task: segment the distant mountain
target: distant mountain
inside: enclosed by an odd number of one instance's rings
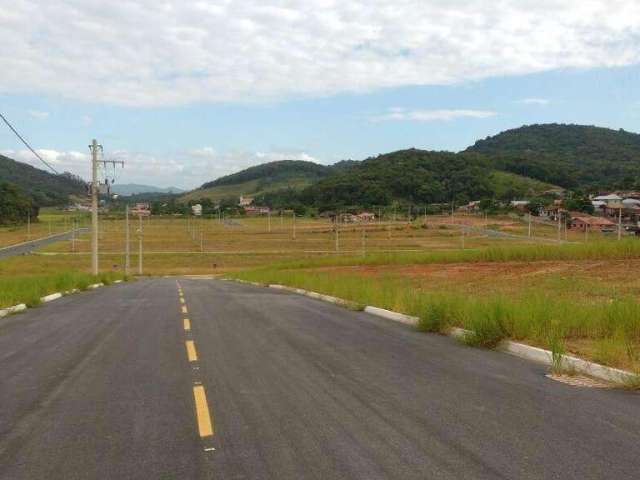
[[[86,196],[85,182],[80,178],[68,173],[56,175],[24,163],[18,162],[0,154],[0,181],[15,185],[32,197],[35,203],[40,206],[64,205],[68,203],[70,196]]]
[[[111,192],[122,196],[128,196],[149,193],[172,194],[179,194],[185,191],[176,187],[165,187],[167,188],[138,184],[114,184],[111,188]]]
[[[506,131],[479,141],[465,151],[479,153],[489,156],[496,168],[569,188],[577,188],[593,190],[604,190],[618,188],[640,188],[640,135],[622,130],[615,130],[592,126],[556,124],[528,125]]]
[[[274,190],[287,189],[299,190],[314,183],[330,174],[332,168],[326,166],[307,161],[295,160],[281,160],[254,166],[233,174],[222,177],[210,182],[205,183],[199,188],[187,193],[180,198],[181,201],[197,200],[206,198],[217,201],[223,198],[244,196],[257,196]]]

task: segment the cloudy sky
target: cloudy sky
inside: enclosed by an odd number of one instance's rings
[[[151,1],[106,2],[102,0],[0,0],[0,109],[43,156],[59,169],[88,176],[88,144],[95,136],[104,146],[106,157],[126,160],[117,181],[189,188],[250,165],[278,159],[293,158],[329,163],[348,158],[357,159],[407,147],[459,150],[488,135],[524,124],[545,122],[582,123],[640,131],[640,6],[639,0],[287,0]],[[0,152],[31,164],[37,162],[2,124],[0,128]]]

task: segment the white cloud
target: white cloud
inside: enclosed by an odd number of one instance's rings
[[[543,98],[537,98],[533,97],[529,98],[524,98],[518,102],[527,105],[534,105],[545,106],[549,104],[550,100]]]
[[[0,89],[3,94],[46,94],[99,103],[139,106],[172,105],[204,101],[257,101],[348,92],[363,92],[388,87],[458,83],[495,76],[527,74],[561,68],[613,67],[640,63],[640,1],[628,0],[502,0],[496,9],[486,0],[314,0],[229,0],[214,3],[206,0],[105,2],[101,0],[14,0],[0,13],[0,62],[3,66]]]
[[[448,121],[461,118],[472,118],[481,119],[494,117],[497,113],[493,111],[481,110],[459,109],[420,110],[409,110],[401,108],[392,108],[387,113],[380,115],[371,117],[370,120],[375,122],[386,121],[418,121],[422,122],[429,121]]]
[[[49,117],[50,113],[48,112],[31,110],[28,112],[31,117],[38,120],[45,120]]]
[[[110,178],[115,174],[116,183],[131,183],[148,184],[164,187],[175,186],[183,188],[193,188],[222,176],[239,171],[254,165],[279,160],[304,160],[318,162],[314,157],[301,150],[254,152],[240,150],[220,152],[209,146],[182,151],[171,154],[161,155],[123,150],[105,151],[104,158],[125,161],[125,168],[108,169]],[[88,180],[90,176],[90,156],[88,152],[64,151],[49,149],[36,149],[38,153],[59,172],[68,171]],[[21,150],[3,150],[0,154],[42,169],[47,169],[28,149]],[[103,170],[99,172],[103,179]]]

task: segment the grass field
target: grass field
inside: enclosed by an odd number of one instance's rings
[[[0,248],[33,240],[49,236],[53,234],[65,232],[71,230],[74,219],[82,226],[87,226],[89,217],[85,214],[80,214],[76,212],[66,212],[61,210],[51,209],[42,209],[38,218],[32,222],[18,225],[6,226],[0,226]]]

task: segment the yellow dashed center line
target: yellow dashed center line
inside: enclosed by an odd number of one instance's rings
[[[196,411],[199,433],[200,437],[205,437],[212,436],[214,432],[213,425],[208,406],[204,386],[200,385],[195,385],[193,389],[194,398],[196,406]]]
[[[190,331],[191,329],[190,321],[188,318],[184,318],[186,319],[183,319],[183,327],[185,331]]]
[[[187,354],[189,362],[196,362],[198,359],[194,342],[191,340],[189,340],[185,342],[187,351]]]
[[[184,304],[181,308],[182,313],[186,313],[184,314],[188,313],[188,309],[187,308]]]
[[[180,301],[183,305],[185,303],[185,299],[182,297],[180,297]]]

